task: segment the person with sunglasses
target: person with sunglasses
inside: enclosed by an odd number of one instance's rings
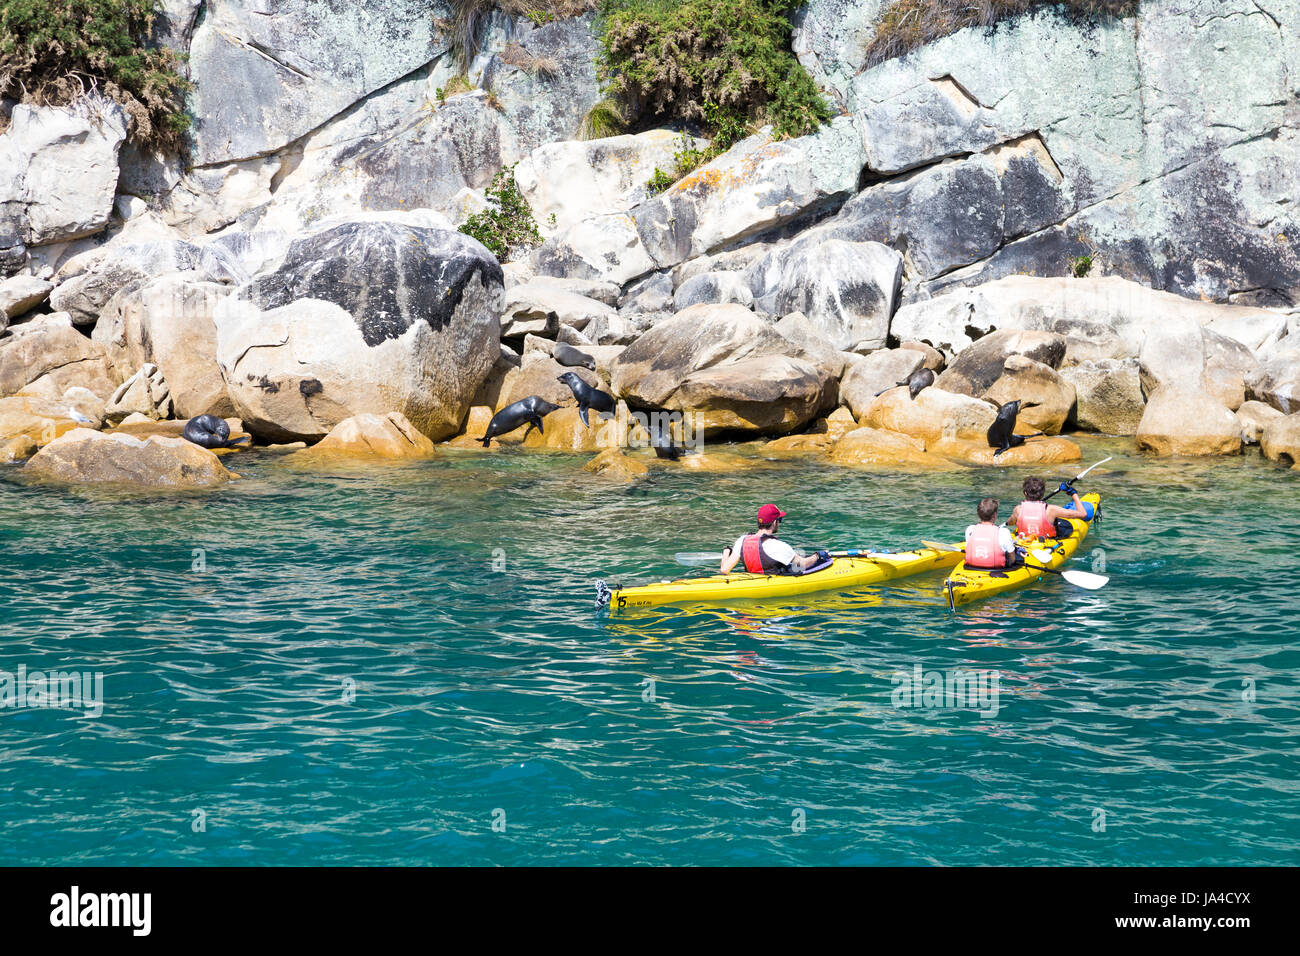
[[[774,504],[765,504],[757,511],[757,531],[750,534],[742,534],[731,547],[724,549],[720,568],[721,574],[728,574],[743,558],[745,571],[760,574],[801,573],[819,564],[830,562],[829,552],[822,551],[806,556],[799,556],[790,545],[777,538],[780,522],[787,514]]]

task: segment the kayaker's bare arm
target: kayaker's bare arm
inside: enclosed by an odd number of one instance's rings
[[[720,567],[720,573],[725,574],[729,573],[734,567],[738,561],[740,556],[738,553],[732,551],[731,547],[725,547],[722,553],[722,559]]]
[[[1013,529],[1018,527],[1019,510],[1019,504],[1013,508],[1013,510],[1005,523],[1007,527],[1013,528]]]
[[[1082,518],[1086,517],[1086,510],[1078,494],[1073,495],[1071,508],[1064,508],[1053,505],[1049,506],[1046,513],[1046,518],[1050,521],[1056,518]]]

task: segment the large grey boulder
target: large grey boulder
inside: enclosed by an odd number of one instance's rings
[[[637,207],[633,212],[642,246],[658,268],[667,268],[694,257],[718,251],[731,244],[802,217],[837,206],[856,191],[865,156],[860,134],[851,117],[838,117],[813,134],[783,141],[774,139],[768,128],[738,143],[720,157],[684,177],[663,194]]]
[[[1116,435],[1135,435],[1145,407],[1145,398],[1142,392],[1138,361],[1134,359],[1110,359],[1089,361],[1060,369],[1060,377],[1074,386],[1077,402],[1069,420],[1081,430]]]
[[[896,349],[881,349],[855,360],[846,371],[840,383],[840,397],[842,402],[848,406],[857,420],[861,420],[879,393],[895,387],[923,366],[926,355],[919,351],[900,348]],[[908,389],[904,386],[900,391],[910,396]]]
[[[753,305],[754,297],[747,279],[742,274],[733,272],[713,272],[699,274],[686,280],[672,293],[671,304],[674,311],[681,311],[693,305],[733,303],[748,307]]]
[[[501,320],[501,335],[505,338],[517,338],[529,334],[554,337],[562,325],[582,330],[595,318],[610,318],[616,311],[606,303],[544,283],[530,282],[515,286],[505,293],[503,314]]]
[[[738,431],[784,434],[808,422],[835,400],[834,380],[829,371],[811,363],[802,349],[744,307],[735,304],[694,306],[654,326],[623,351],[611,366],[610,383],[614,393],[635,408],[666,409],[696,416],[694,422],[708,433]]]
[[[399,411],[434,441],[457,433],[474,395],[498,358],[503,275],[495,259],[478,243],[458,233],[382,222],[355,222],[314,233],[293,243],[278,269],[259,276],[216,306],[217,356],[235,408],[251,433],[275,441],[321,438],[344,419],[360,413]]]
[[[12,319],[18,318],[44,302],[53,288],[53,284],[43,279],[26,275],[16,275],[0,281],[0,333],[4,330]]]
[[[779,316],[799,310],[839,349],[865,352],[885,345],[902,269],[902,259],[897,252],[878,243],[842,241],[815,233],[773,250],[748,271],[757,308]]]
[[[427,103],[425,79],[413,77],[385,91],[382,97],[312,135],[303,145],[301,159],[278,183],[273,200],[254,213],[258,229],[295,233],[333,216],[355,217],[357,213],[399,210],[430,209],[445,213],[455,206],[463,189],[481,190],[492,182],[495,173],[524,156],[516,132],[483,90],[472,90],[445,98],[445,102]]]
[[[1015,275],[973,287],[956,288],[932,298],[910,301],[900,306],[891,322],[891,332],[896,338],[922,340],[947,353],[959,353],[973,341],[995,330],[1020,329],[1050,331],[1066,336],[1070,354],[1078,361],[1138,357],[1148,329],[1190,321],[1253,349],[1277,340],[1286,330],[1286,316],[1270,309],[1207,302],[1157,290],[1116,276],[1079,278]]]
[[[950,160],[865,189],[847,203],[827,228],[835,235],[855,240],[883,242],[905,251],[908,273],[913,280],[929,280],[989,257],[1009,241],[1059,221],[1067,205],[1062,195],[1062,175],[1039,138],[1033,134],[961,160]]]
[[[634,135],[624,135],[592,140],[564,140],[548,143],[533,150],[515,167],[515,178],[522,194],[529,203],[543,235],[548,236],[591,217],[628,210],[647,198],[646,185],[656,169],[671,170],[675,167],[674,154],[682,148],[680,135],[670,130],[656,129]]]
[[[449,38],[437,31],[433,15],[445,15],[446,7],[421,0],[365,0],[344,4],[318,0],[281,0],[273,5],[259,0],[210,0],[189,44],[189,70],[196,85],[189,104],[195,117],[193,154],[195,165],[227,163],[270,153],[294,142],[366,96],[429,62],[448,48]]]
[[[797,58],[817,83],[835,101],[843,107],[846,93],[862,64],[863,49],[875,33],[876,21],[890,0],[808,0],[790,15],[793,26],[792,48]]]
[[[124,380],[143,365],[155,365],[169,386],[177,417],[189,419],[206,413],[228,418],[236,413],[218,364],[214,316],[218,303],[233,291],[230,286],[205,280],[199,272],[173,274],[133,283],[114,296],[105,308],[91,338],[103,346],[116,373]]]
[[[1076,256],[1092,255],[1095,269],[1191,296],[1260,303],[1292,302],[1300,285],[1300,259],[1287,239],[1295,225],[1289,197],[1295,192],[1295,132],[1286,116],[1294,85],[1296,5],[1291,1],[1260,6],[1249,0],[1167,0],[1139,5],[1136,17],[1072,23],[1066,11],[1045,10],[1008,21],[991,30],[966,29],[856,75],[844,98],[865,132],[871,169],[889,175],[949,158],[968,164],[989,147],[1036,134],[1061,175],[1059,213],[1049,226],[1016,239],[1009,232],[1003,245],[969,266],[921,284],[929,294],[1013,274],[1062,275]]]
[[[995,332],[985,336],[961,352],[936,381],[936,386],[947,391],[981,398],[1003,374],[1009,357],[1021,356],[1054,369],[1059,368],[1065,355],[1066,341],[1064,336],[1049,332],[1007,329]]]
[[[0,340],[0,397],[10,396],[38,382],[45,382],[55,394],[61,394],[72,386],[84,386],[105,399],[119,382],[110,376],[104,348],[76,330],[66,314],[40,318],[11,328]]]
[[[604,281],[624,285],[659,268],[645,248],[636,222],[630,213],[611,213],[582,220],[552,236],[533,254],[533,264],[540,275]]]
[[[109,244],[74,258],[55,276],[57,284],[50,296],[50,304],[55,310],[68,313],[76,325],[94,325],[111,296],[130,283],[167,274],[195,269],[199,265],[200,251],[197,246],[177,239],[143,243]]]
[[[1260,365],[1247,376],[1245,381],[1248,398],[1266,403],[1288,415],[1300,412],[1300,347],[1282,350],[1266,355]],[[1284,347],[1289,338],[1282,341]]]
[[[1241,428],[1233,412],[1200,389],[1171,385],[1157,389],[1150,396],[1135,436],[1138,449],[1160,455],[1205,456],[1239,454],[1242,449]]]
[[[26,247],[61,242],[95,234],[108,225],[118,178],[118,153],[127,131],[127,116],[118,104],[92,95],[74,106],[61,108],[20,105],[13,107],[8,127],[0,135],[0,219],[10,219],[9,228]]]
[[[1257,356],[1243,345],[1189,319],[1150,326],[1147,330],[1139,357],[1142,386],[1148,396],[1163,384],[1203,390],[1231,410],[1236,410],[1246,399],[1246,379],[1258,368]]]

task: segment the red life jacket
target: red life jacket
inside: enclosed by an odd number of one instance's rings
[[[1031,536],[1052,537],[1056,536],[1054,523],[1048,521],[1046,516],[1048,505],[1043,501],[1024,501],[1019,506],[1017,529],[1020,534]]]
[[[742,543],[742,555],[746,570],[752,573],[771,573],[781,570],[782,566],[768,556],[761,546],[763,535],[756,533],[747,536]]]
[[[979,524],[971,532],[967,540],[965,554],[965,562],[969,567],[984,568],[1002,568],[1006,566],[1006,554],[1002,549],[999,539],[999,529],[996,525]]]

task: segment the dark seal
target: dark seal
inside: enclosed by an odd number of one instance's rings
[[[548,402],[536,395],[532,395],[507,406],[496,413],[491,420],[485,434],[480,440],[484,448],[489,447],[490,439],[510,432],[526,422],[529,426],[524,435],[525,440],[533,426],[544,435],[542,420],[544,416],[560,407]]]
[[[662,415],[653,415],[650,421],[650,431],[651,445],[658,459],[677,461],[687,452],[685,446],[677,444],[670,434],[666,434],[660,427]]]
[[[1012,433],[1020,410],[1036,406],[1035,402],[1023,403],[1017,400],[1008,402],[1000,406],[996,418],[989,428],[986,435],[989,446],[997,449],[994,453],[995,457],[1010,448],[1023,445],[1028,438],[1042,436],[1043,432],[1037,432],[1031,435],[1019,435]]]
[[[552,356],[558,364],[568,367],[583,367],[593,371],[597,370],[594,358],[588,354],[566,343],[559,342],[554,345]]]
[[[226,421],[216,415],[206,414],[191,419],[183,429],[182,438],[209,449],[235,447],[244,439],[231,441],[229,427]]]
[[[617,405],[613,396],[586,383],[575,372],[567,372],[556,379],[567,385],[578,403],[579,415],[584,425],[589,427],[588,409],[594,409],[601,413],[612,413]]]
[[[908,386],[910,397],[913,401],[921,391],[935,382],[935,372],[928,368],[920,368],[906,379],[876,393],[876,397],[895,387]]]

